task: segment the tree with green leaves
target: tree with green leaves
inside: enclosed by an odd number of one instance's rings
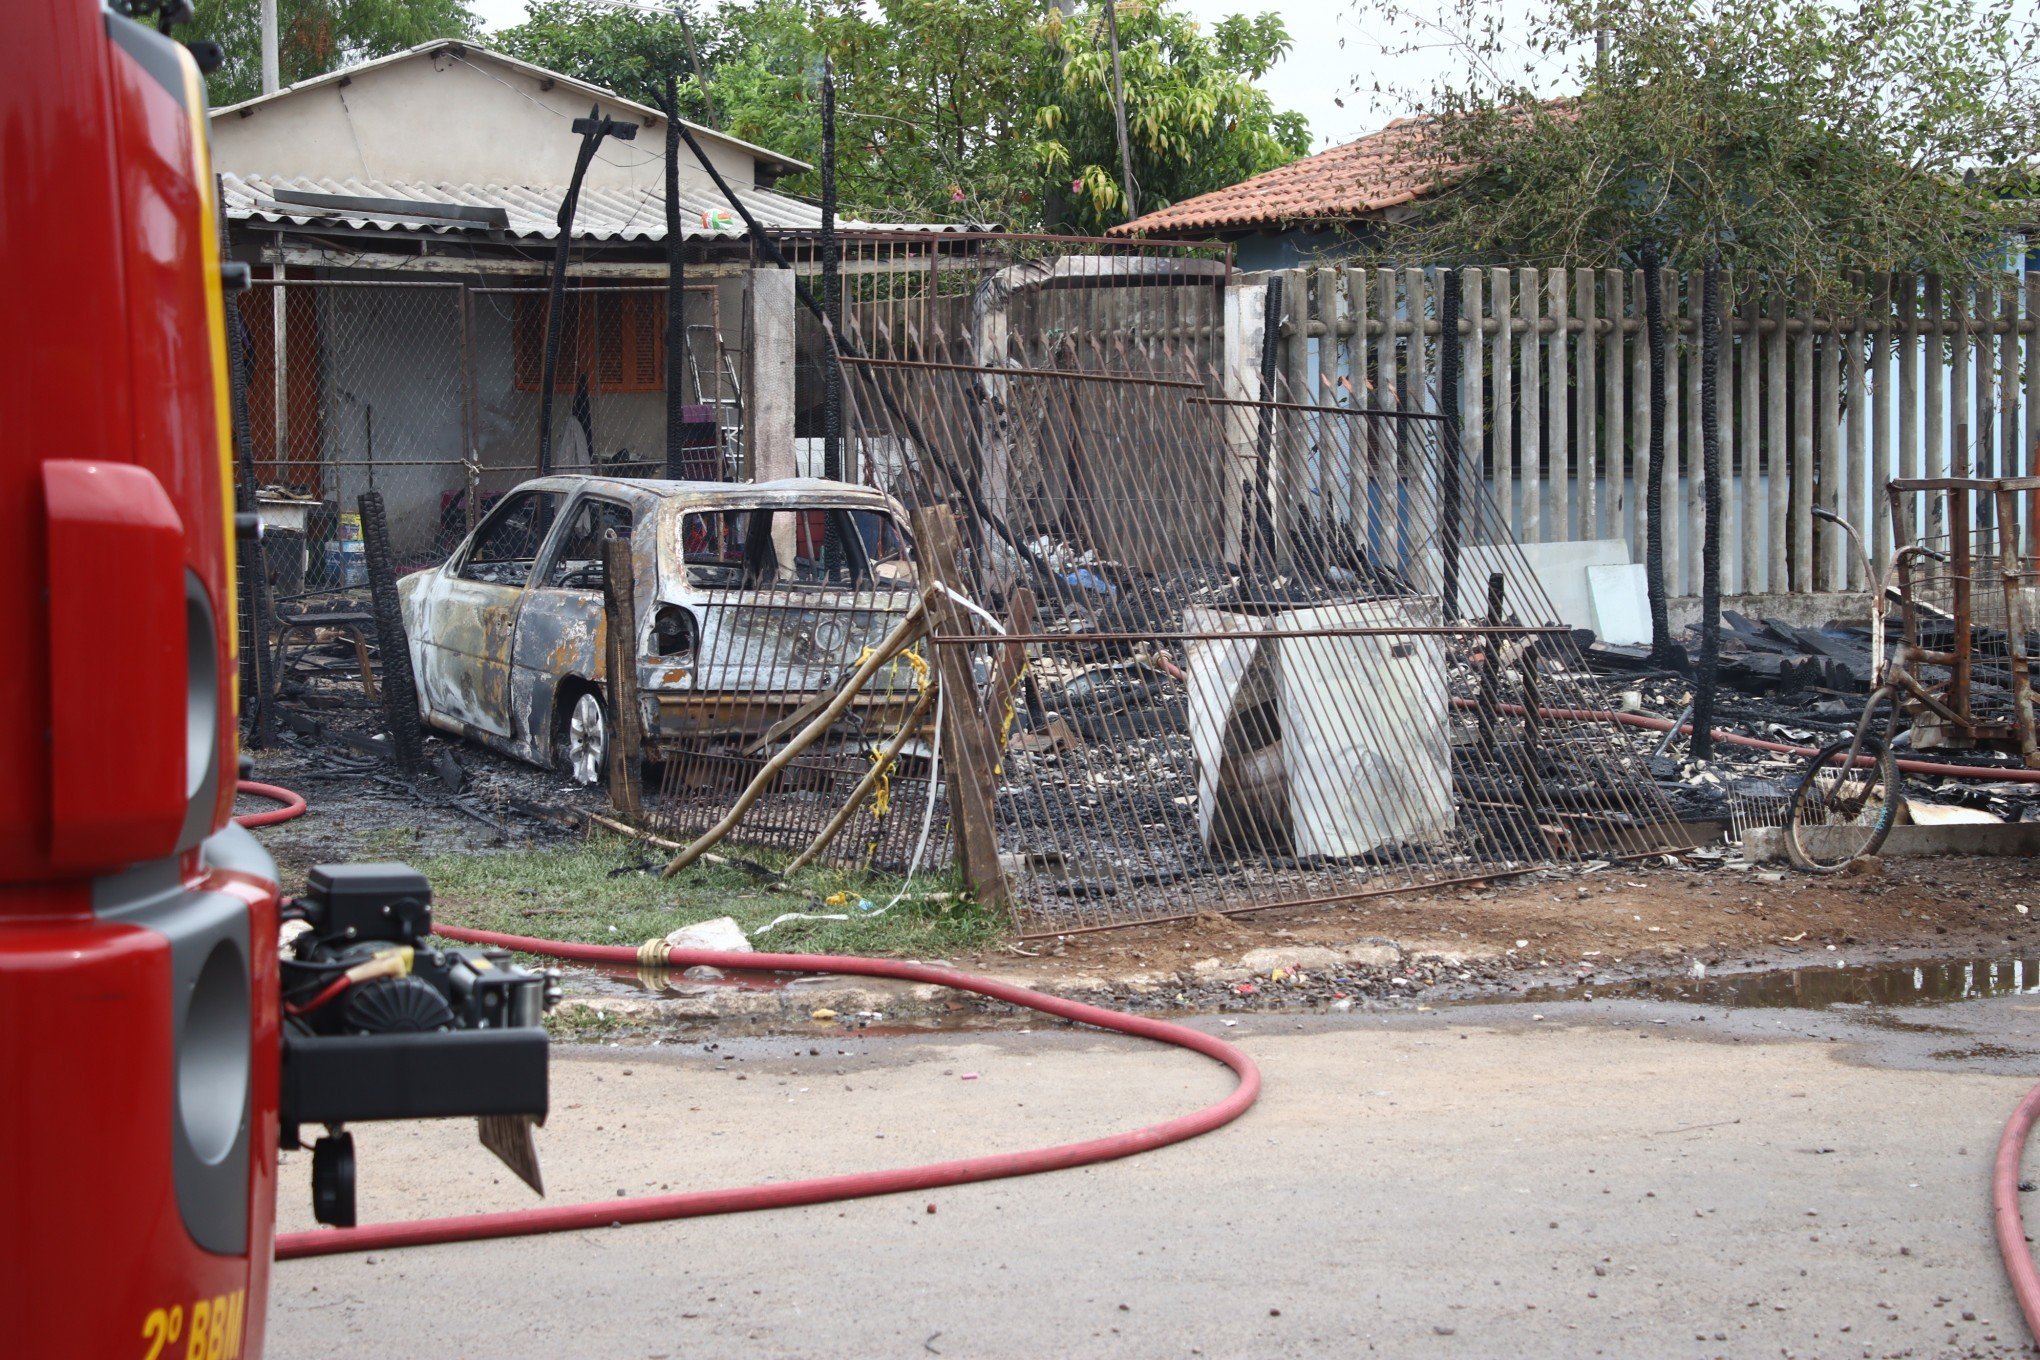
[[[465,0],[277,0],[278,52],[281,82],[286,85],[437,38],[472,36],[478,21]],[[192,23],[178,32],[181,40],[212,40],[220,44],[226,60],[207,79],[208,100],[215,108],[256,97],[261,91],[260,0],[199,0]]]
[[[683,117],[706,124],[715,123],[715,111],[699,76],[714,70],[733,55],[739,34],[732,21],[734,8],[705,11],[684,3],[653,10],[598,0],[531,0],[524,23],[492,33],[487,41],[495,50],[598,85],[641,103],[659,106],[666,78],[675,75]]]
[[[2008,0],[1863,0],[1847,8],[1822,0],[1558,0],[1514,28],[1500,0],[1453,0],[1451,19],[1433,26],[1464,35],[1461,76],[1418,99],[1428,116],[1436,187],[1417,214],[1395,228],[1390,247],[1404,257],[1558,265],[1644,265],[1650,287],[1651,465],[1662,460],[1664,334],[1654,266],[1705,270],[1700,331],[1710,351],[1719,344],[1719,269],[1801,284],[1818,303],[1851,307],[1850,277],[1916,269],[1962,279],[2002,266],[2005,236],[2023,224],[2030,159],[2040,127],[2035,26]],[[1701,653],[1695,699],[1695,755],[1707,755],[1719,632],[1719,411],[1709,366],[1701,398],[1703,493],[1706,505]],[[1668,633],[1659,506],[1652,501],[1647,536],[1654,658],[1682,660]],[[1503,63],[1528,52],[1530,74],[1506,74]],[[1393,17],[1411,18],[1399,0],[1381,0]]]
[[[1030,73],[1040,59],[1039,12],[1032,0],[874,0],[827,0],[811,7],[800,0],[763,0],[743,13],[741,50],[718,68],[713,83],[728,132],[816,163],[821,156],[820,73],[825,56],[835,71],[839,127],[838,191],[844,212],[874,220],[944,220],[1009,221],[1026,212],[1035,187],[1025,129]],[[818,173],[787,182],[793,192],[818,193]]]
[[[1206,31],[1185,12],[1159,0],[1119,0],[1117,11],[1133,178],[1139,211],[1151,211],[1188,197],[1226,187],[1293,160],[1309,148],[1309,130],[1301,113],[1279,111],[1257,84],[1290,48],[1291,41],[1278,13],[1228,16]],[[1093,234],[1127,220],[1113,107],[1111,54],[1102,3],[1093,3],[1066,18],[1054,12],[1042,27],[1049,60],[1040,67],[1034,119],[1036,163],[1046,178],[1070,181],[1066,209],[1055,225]]]
[[[1098,229],[1125,220],[1102,8],[1092,2],[1067,15],[1030,0],[762,0],[690,16],[691,47],[679,21],[653,11],[613,8],[596,0],[537,0],[528,21],[491,39],[510,53],[642,99],[667,68],[693,77],[683,98],[689,116],[812,163],[820,156],[820,74],[825,56],[833,66],[838,93],[839,191],[844,212],[872,220],[974,220],[1020,229]],[[1167,0],[1120,0],[1118,12],[1133,168],[1144,210],[1226,185],[1291,159],[1307,149],[1308,133],[1300,114],[1281,113],[1255,84],[1289,46],[1277,15],[1234,16],[1204,30]],[[814,194],[819,176],[806,174],[784,183],[791,192]]]
[[[1561,0],[1530,15],[1521,34],[1480,18],[1503,0],[1455,0],[1461,27],[1470,34],[1466,75],[1419,98],[1432,120],[1440,185],[1424,218],[1399,229],[1398,248],[1543,264],[1599,265],[1634,261],[1644,239],[1656,241],[1668,267],[1701,268],[1708,260],[1837,281],[1853,270],[1921,269],[1961,275],[1980,268],[1979,243],[1996,241],[2017,211],[2000,192],[2005,176],[2023,171],[2040,128],[2034,24],[2018,18],[2014,0],[1866,0],[1845,8],[1823,0]],[[1501,76],[1498,58],[1526,46],[1549,73],[1541,80]]]

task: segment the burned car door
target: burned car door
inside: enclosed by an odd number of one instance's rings
[[[517,619],[511,651],[511,699],[515,712],[523,717],[521,737],[531,759],[545,764],[550,758],[555,696],[562,681],[602,682],[606,677],[603,662],[603,543],[610,533],[627,542],[631,539],[634,516],[631,507],[618,501],[583,494],[568,510],[565,524],[533,579]]]
[[[562,492],[532,488],[508,495],[477,529],[466,547],[420,587],[415,596],[425,667],[419,681],[425,704],[434,716],[463,723],[483,733],[509,738],[513,733],[510,686],[511,648],[516,619],[531,575],[559,511]]]

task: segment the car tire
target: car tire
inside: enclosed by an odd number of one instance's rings
[[[570,698],[560,718],[558,746],[558,767],[576,784],[583,787],[599,787],[607,781],[611,730],[606,709],[599,694],[592,689],[581,689]]]

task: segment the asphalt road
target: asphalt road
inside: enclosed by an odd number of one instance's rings
[[[1937,1008],[1830,1012],[1738,1011],[1638,1002],[1455,1008],[1385,1017],[1245,1018],[1225,1030],[1262,1063],[1267,1093],[1242,1121],[1189,1144],[1086,1170],[834,1206],[278,1265],[272,1302],[271,1357],[901,1357],[1637,1356],[1971,1357],[2026,1353],[1989,1236],[1987,1175],[1999,1124],[2040,1067],[2040,998],[2018,996]],[[1225,1091],[1230,1075],[1196,1056],[1070,1029],[853,1039],[819,1026],[811,1039],[556,1049],[553,1119],[539,1137],[554,1202],[905,1164],[1083,1137],[1188,1109]],[[363,1221],[534,1203],[459,1124],[359,1128]],[[291,1156],[282,1174],[285,1227],[308,1226],[308,1154]]]

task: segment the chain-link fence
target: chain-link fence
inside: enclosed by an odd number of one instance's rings
[[[381,491],[400,571],[443,561],[501,494],[538,473],[548,295],[543,283],[499,285],[454,281],[295,279],[261,280],[240,296],[252,452],[271,583],[278,601],[365,585],[356,501],[365,490]],[[564,293],[551,407],[551,470],[731,481],[738,475],[743,414],[734,337],[724,338],[722,293],[715,281],[687,287],[681,378],[679,467],[668,468],[667,288],[662,284],[585,284],[575,281]]]

